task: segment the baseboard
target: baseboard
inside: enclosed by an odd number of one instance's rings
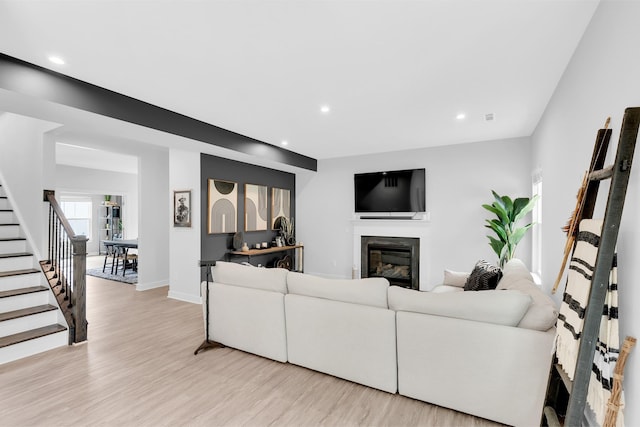
[[[136,290],[141,291],[143,291],[168,286],[168,280],[164,281],[160,281],[148,283],[138,283],[136,286]]]
[[[172,291],[170,290],[168,294],[168,298],[170,298],[181,301],[197,304],[202,304],[202,299],[200,296],[196,296],[192,294],[189,294],[181,292]]]

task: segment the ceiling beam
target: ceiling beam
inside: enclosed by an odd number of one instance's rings
[[[65,75],[21,60],[5,54],[0,53],[0,88],[105,116],[232,150],[317,172],[317,160],[219,127],[142,101]]]

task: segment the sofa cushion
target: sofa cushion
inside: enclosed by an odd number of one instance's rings
[[[445,268],[444,273],[443,285],[454,286],[461,288],[465,286],[467,280],[470,275],[470,272],[459,272],[446,269]]]
[[[502,271],[497,267],[483,260],[479,260],[466,281],[464,288],[465,291],[478,291],[495,289],[502,276]]]
[[[288,270],[281,268],[260,268],[248,265],[221,261],[217,261],[215,266],[212,267],[212,274],[214,282],[230,285],[239,286],[277,292],[283,293],[287,293],[287,276]]]
[[[462,287],[454,286],[443,284],[437,286],[430,290],[430,292],[437,293],[458,292],[463,292],[464,290]]]
[[[388,308],[387,295],[387,290],[389,286],[388,280],[384,278],[342,279],[328,279],[302,273],[294,272],[289,272],[287,276],[287,285],[289,293],[351,303],[360,304],[384,308]]]
[[[558,315],[558,310],[552,299],[541,290],[535,283],[530,273],[522,261],[518,259],[511,259],[505,266],[503,270],[504,274],[496,289],[501,290],[517,290],[527,294],[532,298],[532,305],[520,322],[518,327],[542,331],[546,331],[555,325]]]
[[[532,301],[530,296],[518,291],[491,290],[482,292],[456,292],[444,293],[424,292],[393,286],[388,289],[389,301],[389,307],[393,310],[428,314],[509,326],[517,326],[527,311]]]

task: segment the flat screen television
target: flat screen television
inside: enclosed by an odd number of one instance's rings
[[[426,212],[425,199],[425,169],[419,169],[403,170],[355,174],[354,179],[355,201],[355,212],[359,213],[416,212]]]

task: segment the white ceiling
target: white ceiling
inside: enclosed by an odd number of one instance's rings
[[[385,0],[257,0],[253,1],[157,0],[0,0],[0,52],[275,145],[289,140],[288,149],[317,159],[531,135],[597,6],[599,0]],[[53,54],[63,57],[67,64],[57,67],[46,58]],[[331,106],[330,114],[319,113],[321,104]],[[492,112],[496,119],[487,123],[483,116]],[[462,111],[468,116],[463,121],[455,118]]]

